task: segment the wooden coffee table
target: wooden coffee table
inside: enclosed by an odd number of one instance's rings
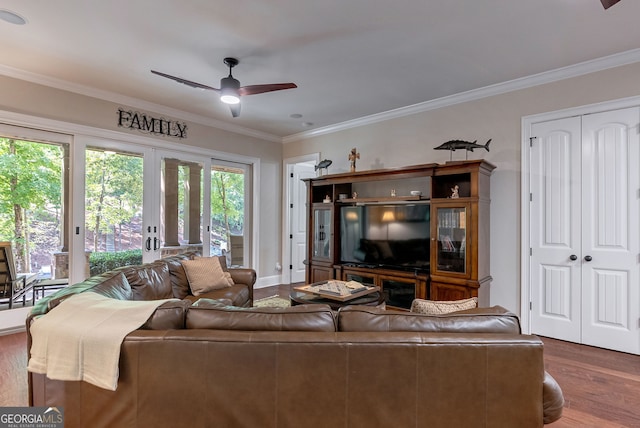
[[[385,303],[384,294],[377,290],[355,298],[347,300],[340,300],[319,296],[309,293],[292,289],[290,296],[291,306],[306,304],[328,304],[332,309],[337,310],[348,305],[356,305],[377,306]]]

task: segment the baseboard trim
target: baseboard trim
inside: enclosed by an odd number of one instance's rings
[[[24,326],[15,326],[8,328],[4,329],[0,329],[0,336],[10,335],[12,334],[21,333],[26,331],[26,326],[22,325]]]
[[[282,280],[282,275],[272,275],[274,276],[264,277],[258,278],[255,284],[254,285],[254,289],[258,289],[276,285],[279,285],[283,283]]]

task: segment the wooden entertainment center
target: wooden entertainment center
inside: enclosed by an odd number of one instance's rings
[[[307,183],[307,233],[306,282],[310,284],[331,279],[352,280],[380,287],[385,296],[387,306],[400,309],[409,309],[414,298],[437,300],[458,300],[475,296],[479,298],[479,306],[488,306],[491,277],[489,271],[489,251],[490,176],[495,167],[485,160],[470,160],[327,175],[303,180]],[[369,220],[359,219],[366,215]]]

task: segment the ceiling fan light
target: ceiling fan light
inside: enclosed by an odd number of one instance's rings
[[[233,90],[222,90],[221,93],[220,99],[223,103],[230,104],[237,104],[240,102],[240,98],[236,92],[235,94]]]
[[[231,76],[221,79],[221,90],[220,92],[221,96],[220,98],[223,103],[230,104],[238,104],[240,101],[239,89],[240,87],[240,82],[234,78],[230,75]]]

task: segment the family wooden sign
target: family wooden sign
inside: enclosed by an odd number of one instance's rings
[[[186,138],[187,124],[183,122],[169,120],[162,118],[153,117],[140,112],[118,108],[118,126],[121,127],[137,130],[141,132],[167,136],[182,139]]]

